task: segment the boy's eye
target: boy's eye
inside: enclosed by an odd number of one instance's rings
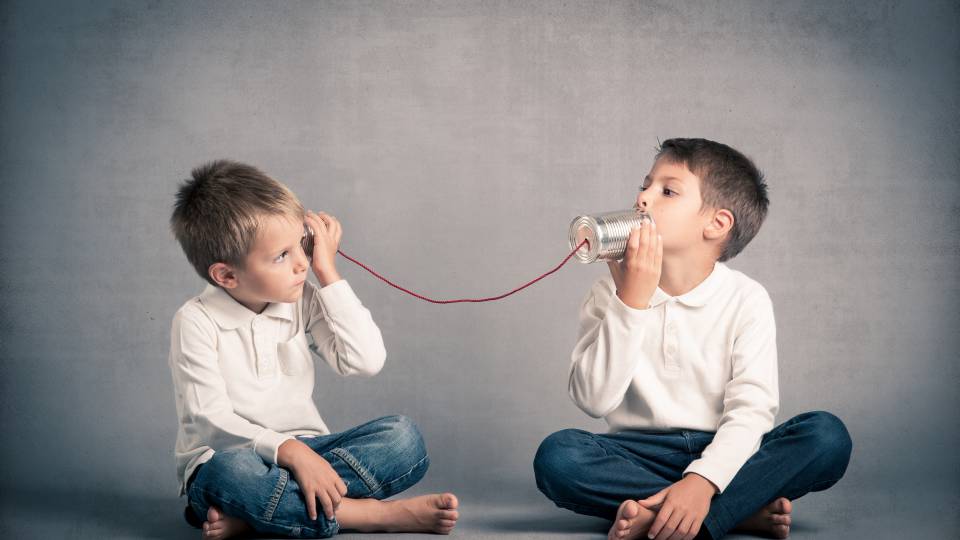
[[[285,251],[279,255],[275,260],[275,262],[282,262],[285,257],[289,254],[287,253],[289,252]]]
[[[665,188],[663,191],[665,195],[669,195],[677,193],[673,191]]]

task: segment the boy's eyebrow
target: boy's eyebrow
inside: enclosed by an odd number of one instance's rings
[[[665,176],[660,178],[664,181],[668,181],[673,180],[683,183],[682,179],[681,179],[677,177],[669,176]],[[653,180],[648,174],[644,179],[644,183],[649,182],[647,181],[652,182]]]

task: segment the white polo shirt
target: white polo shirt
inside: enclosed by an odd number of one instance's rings
[[[604,417],[612,433],[624,430],[672,430],[685,429],[715,432],[714,440],[684,472],[697,472],[723,491],[742,466],[759,447],[761,437],[773,428],[779,403],[775,323],[772,302],[761,284],[718,262],[709,276],[690,292],[673,298],[658,287],[647,310],[628,308],[617,296],[613,278],[606,276],[594,284],[581,307],[578,339],[573,351],[569,377],[569,393],[574,402],[591,417]]]
[[[209,285],[201,295],[186,302],[173,317],[169,362],[172,373],[179,427],[175,450],[181,496],[185,490],[185,484],[195,468],[210,459],[217,450],[250,446],[267,462],[276,463],[279,445],[297,435],[321,435],[330,433],[312,399],[315,373],[312,353],[320,357],[340,375],[374,375],[382,368],[386,355],[380,331],[347,282],[341,280],[319,289],[306,281],[303,294],[296,303],[271,303],[261,314],[256,314],[229,296],[223,289]]]

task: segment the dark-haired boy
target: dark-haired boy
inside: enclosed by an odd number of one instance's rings
[[[611,431],[604,435],[569,429],[552,434],[540,444],[534,463],[538,488],[560,507],[613,520],[609,539],[657,538],[665,539],[720,538],[733,528],[783,539],[789,535],[792,499],[833,486],[846,471],[852,444],[843,422],[827,412],[804,413],[774,428],[779,402],[774,314],[770,297],[760,284],[723,263],[738,254],[755,236],[767,214],[768,200],[763,176],[750,160],[731,147],[705,139],[672,139],[664,142],[634,204],[652,216],[654,223],[632,231],[623,260],[609,263],[611,276],[596,281],[581,307],[579,333],[569,373],[569,395],[589,416],[606,419]]]

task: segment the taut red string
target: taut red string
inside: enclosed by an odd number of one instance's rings
[[[589,244],[588,240],[584,239],[576,248],[572,250],[558,266],[523,285],[506,293],[497,296],[484,298],[471,298],[447,300],[438,300],[430,298],[409,290],[392,282],[364,264],[353,258],[347,255],[343,251],[338,250],[339,254],[350,261],[364,269],[387,284],[410,295],[425,301],[436,304],[471,303],[476,303],[493,301],[502,299],[528,287],[557,271],[566,264],[571,257],[582,247]]]

